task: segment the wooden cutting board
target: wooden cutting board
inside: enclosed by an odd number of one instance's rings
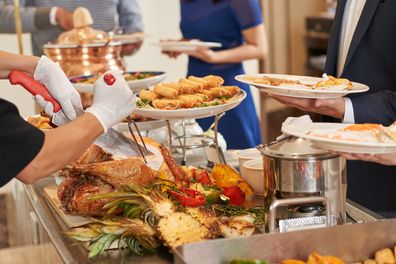
[[[44,191],[45,198],[48,200],[50,205],[61,218],[66,225],[70,228],[76,227],[92,222],[92,220],[88,217],[78,216],[67,214],[64,213],[61,209],[61,203],[57,196],[57,186],[55,185],[50,185],[45,187],[43,191]]]

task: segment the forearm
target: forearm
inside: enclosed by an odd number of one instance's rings
[[[34,56],[26,56],[14,54],[6,52],[0,51],[0,78],[2,79],[7,78],[8,75],[11,70],[17,70],[25,72],[29,74],[29,75],[33,75],[34,72],[38,62],[39,58]]]
[[[141,32],[144,30],[142,18],[139,5],[137,0],[121,0],[118,5],[119,21],[120,26],[123,28],[124,32],[130,34],[130,33]]]
[[[45,133],[45,140],[42,148],[38,154],[27,167],[25,167],[16,177],[26,183],[32,183],[39,179],[47,176],[55,171],[60,169],[77,159],[95,140],[103,132],[103,128],[98,120],[91,113],[86,113],[68,124]]]
[[[261,48],[257,46],[249,44],[244,44],[235,48],[225,50],[216,52],[217,54],[217,58],[216,63],[237,63],[241,62],[245,60],[254,59],[264,59],[265,54]]]
[[[40,28],[46,28],[52,26],[49,22],[49,17],[50,7],[24,7],[24,1],[21,1],[21,8],[20,8],[22,28],[23,32],[32,32]],[[14,6],[12,1],[3,1],[0,4],[0,14],[2,18],[0,21],[0,33],[16,33],[15,23]]]

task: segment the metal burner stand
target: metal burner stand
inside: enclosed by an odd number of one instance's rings
[[[221,163],[226,163],[224,154],[219,146],[218,141],[218,127],[219,119],[225,114],[223,113],[215,115],[215,120],[208,130],[214,128],[214,137],[203,135],[186,135],[186,124],[185,120],[182,120],[183,135],[173,137],[172,135],[173,133],[170,122],[169,120],[165,120],[167,125],[169,141],[168,142],[168,146],[171,151],[175,149],[182,149],[182,160],[181,164],[185,166],[187,157],[186,152],[188,150],[207,147],[212,145],[216,149],[217,155]],[[187,140],[189,139],[201,139],[201,144],[197,143],[188,143]],[[176,144],[173,142],[179,142]]]

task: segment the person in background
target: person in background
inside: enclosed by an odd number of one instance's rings
[[[381,0],[339,0],[334,21],[327,54],[325,72],[330,75],[337,76],[368,85],[370,89],[368,93],[333,99],[300,99],[277,96],[271,96],[280,102],[300,109],[325,115],[322,121],[341,121],[345,123],[380,123],[387,126],[393,123],[396,118],[396,69],[395,65],[396,57],[396,26],[396,5],[394,1]],[[350,161],[347,165],[348,187],[347,194],[348,198],[386,217],[394,217],[396,210],[396,194],[393,187],[396,183],[396,166],[384,166],[372,162],[378,162],[384,164],[390,164],[389,155],[365,155],[361,156],[347,155],[347,158],[355,159],[359,157],[370,162]]]
[[[40,58],[32,56],[23,56],[0,51],[0,78],[6,78],[11,70],[17,70],[25,72],[33,76],[35,80],[45,85],[52,97],[58,101],[63,109],[53,114],[51,109],[41,96],[35,98],[45,107],[47,114],[65,116],[72,121],[60,127],[44,132],[27,123],[19,114],[16,106],[9,102],[0,98],[0,122],[3,129],[0,130],[0,187],[15,177],[25,183],[32,183],[39,179],[47,176],[75,160],[93,143],[96,138],[105,132],[115,124],[127,117],[135,108],[135,97],[127,84],[120,71],[110,71],[106,74],[112,74],[116,80],[110,89],[102,77],[95,83],[93,104],[80,116],[76,118],[76,109],[83,109],[79,99],[79,95],[58,65],[44,56]]]
[[[258,0],[181,0],[181,17],[180,28],[185,39],[197,39],[204,41],[221,43],[223,47],[212,50],[208,49],[201,49],[191,52],[185,52],[189,55],[188,70],[188,75],[203,76],[212,74],[221,76],[225,81],[224,85],[235,85],[241,87],[247,94],[246,99],[236,108],[227,112],[219,123],[219,130],[226,140],[228,148],[235,149],[242,149],[256,146],[261,143],[261,136],[259,123],[249,86],[236,81],[234,77],[240,74],[244,74],[243,61],[251,59],[264,59],[267,51],[267,40],[262,18],[260,5]],[[205,131],[213,121],[213,117],[196,120]],[[173,53],[169,56],[178,55]]]
[[[93,28],[108,32],[120,27],[126,35],[137,32],[143,32],[143,27],[142,18],[137,0],[100,0],[102,1],[89,0],[20,0],[21,8],[22,31],[32,33],[31,38],[33,55],[40,56],[43,54],[43,45],[56,39],[61,32],[69,30],[73,28],[72,12],[79,6],[86,7],[90,12],[94,21]],[[0,0],[0,14],[2,18],[0,22],[0,33],[15,33],[15,21],[13,0]],[[129,55],[133,53],[140,47],[141,43],[133,44],[123,45],[122,55]]]

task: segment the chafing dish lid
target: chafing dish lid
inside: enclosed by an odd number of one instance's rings
[[[337,157],[337,155],[327,151],[316,148],[312,146],[311,142],[300,138],[290,136],[281,140],[275,141],[265,145],[260,145],[257,147],[264,156],[293,159],[316,158],[324,159]]]

